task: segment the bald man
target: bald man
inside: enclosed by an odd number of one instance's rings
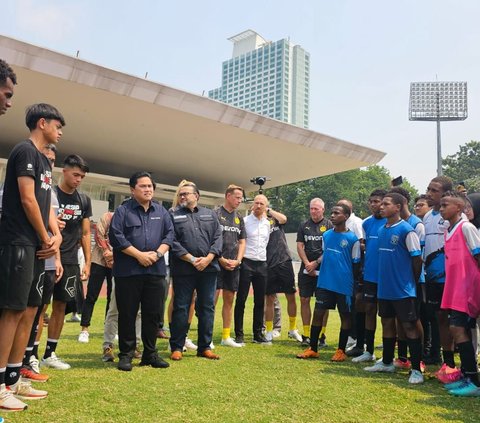
[[[270,223],[266,216],[266,212],[269,205],[268,199],[262,194],[255,196],[252,208],[252,213],[244,219],[246,234],[246,247],[240,273],[240,279],[234,311],[234,318],[236,342],[244,345],[244,329],[243,325],[245,304],[248,297],[250,286],[252,283],[254,294],[253,327],[253,342],[261,344],[271,345],[271,342],[267,341],[262,331],[267,279],[267,254],[266,252],[270,234]]]

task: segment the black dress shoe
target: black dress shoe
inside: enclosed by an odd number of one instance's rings
[[[132,369],[132,365],[131,358],[127,356],[123,356],[119,358],[119,362],[117,367],[119,370],[126,371],[131,371]]]
[[[272,343],[266,339],[264,335],[262,334],[258,334],[254,336],[253,341],[255,343],[267,345],[271,345]]]
[[[170,366],[167,362],[157,355],[155,355],[150,357],[150,358],[146,360],[142,359],[141,363],[140,361],[140,366],[150,366],[154,368],[167,368]]]

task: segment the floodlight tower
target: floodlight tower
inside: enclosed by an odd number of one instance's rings
[[[467,82],[411,82],[410,87],[409,120],[414,121],[437,121],[437,176],[442,175],[441,132],[440,127],[440,121],[464,120],[468,117],[467,98]]]

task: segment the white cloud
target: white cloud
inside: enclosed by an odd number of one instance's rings
[[[64,39],[76,30],[76,23],[81,21],[81,7],[73,2],[63,1],[44,1],[40,2],[33,0],[16,0],[16,22],[19,29],[34,34],[36,37],[50,41],[56,41]]]

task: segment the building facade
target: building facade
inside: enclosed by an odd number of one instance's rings
[[[210,98],[275,119],[301,127],[308,128],[309,118],[309,83],[310,61],[309,53],[299,46],[292,43],[287,38],[275,42],[267,41],[251,29],[229,38],[233,43],[233,51],[232,58],[223,62],[222,67],[222,86],[208,92]]]

